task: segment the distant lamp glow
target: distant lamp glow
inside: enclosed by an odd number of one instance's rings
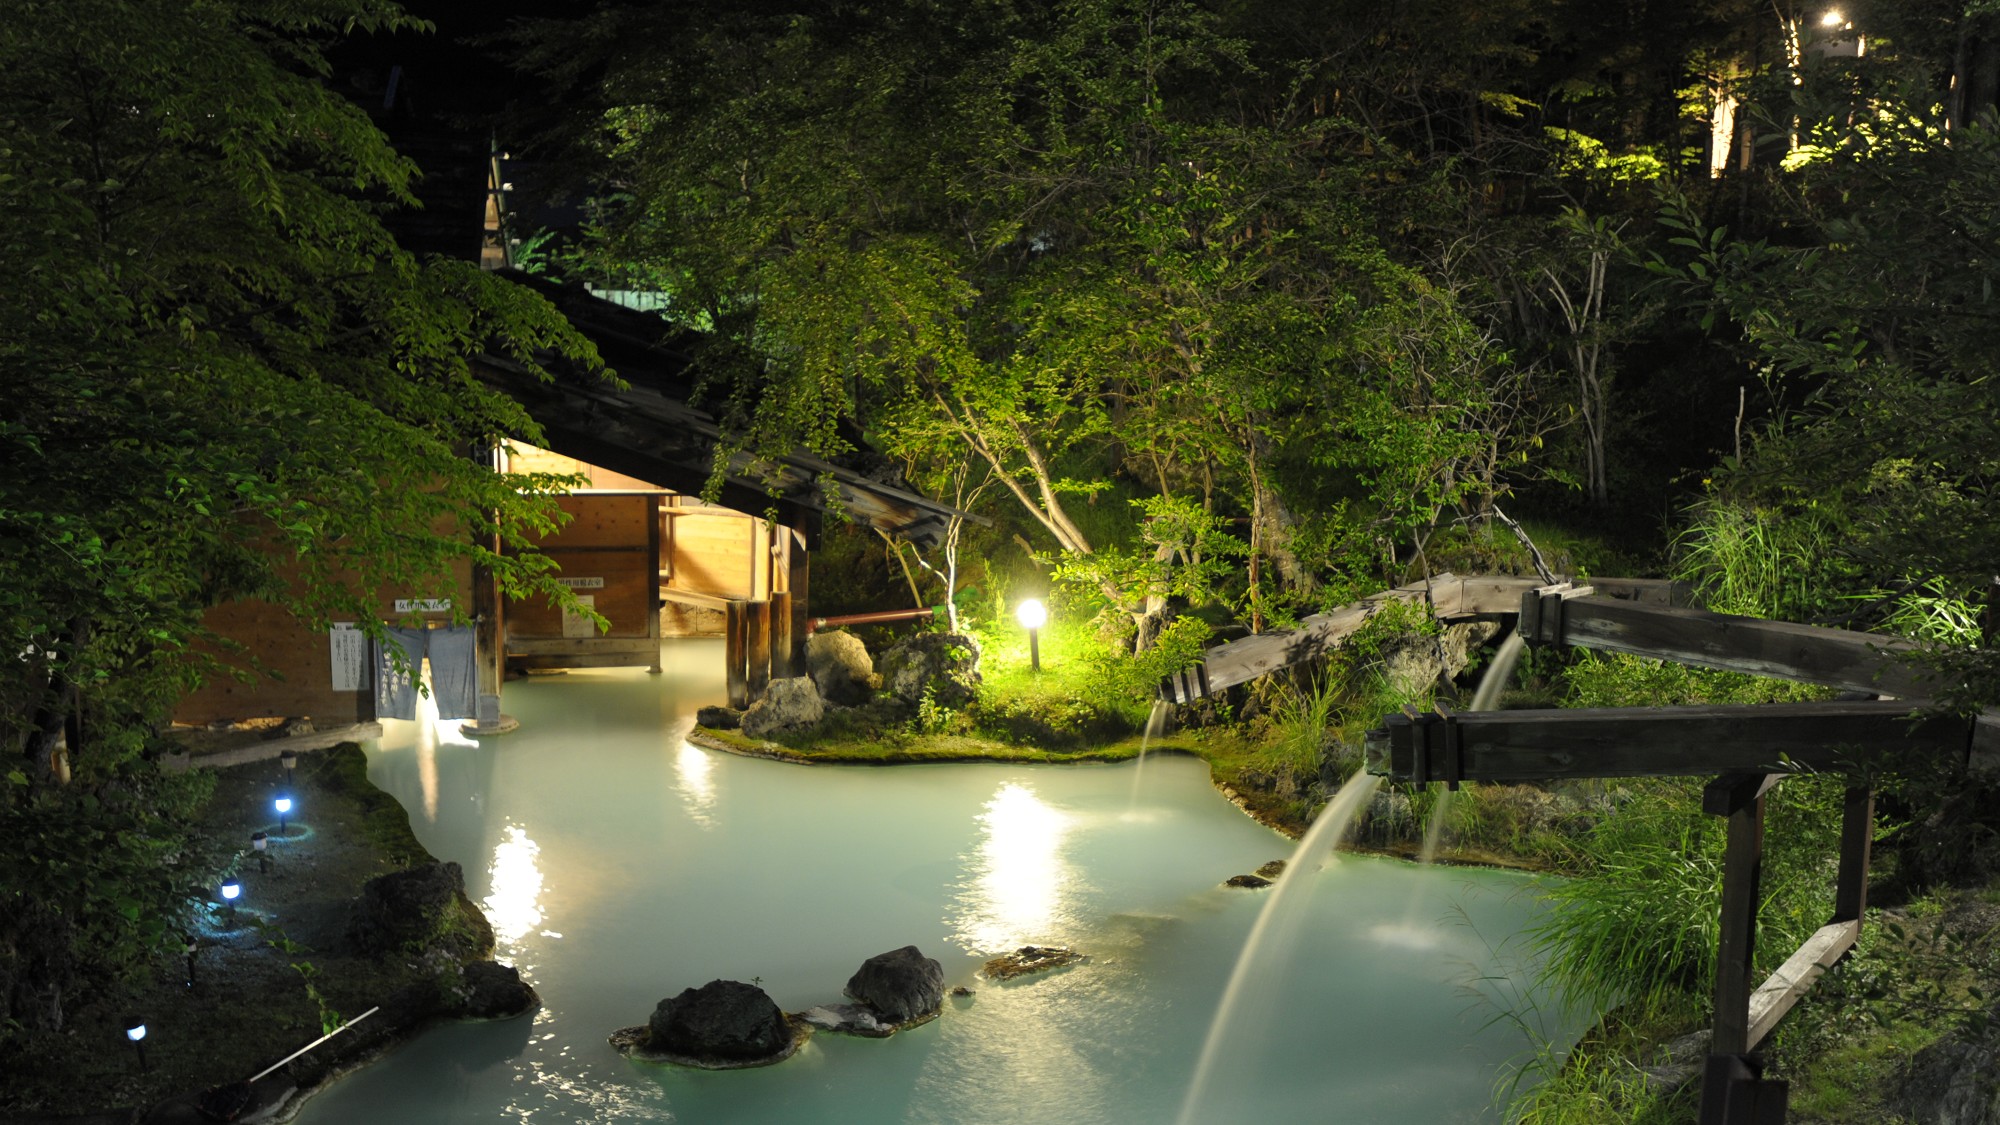
[[[1830,10],[1823,15],[1821,22],[1822,27],[1833,28],[1840,27],[1846,23],[1846,18],[1840,10]]]
[[[1038,630],[1047,622],[1047,611],[1045,605],[1038,599],[1025,599],[1017,605],[1016,614],[1017,620],[1028,632],[1032,671],[1039,672]]]
[[[147,1065],[142,1042],[148,1031],[143,1020],[137,1017],[129,1017],[124,1022],[124,1031],[128,1040],[133,1044],[141,1071],[146,1071]]]

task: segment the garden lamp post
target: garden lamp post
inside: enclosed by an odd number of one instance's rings
[[[198,944],[194,935],[191,933],[184,936],[184,949],[186,968],[186,986],[191,989],[195,986],[196,963],[198,951]]]
[[[1038,599],[1026,599],[1018,604],[1016,612],[1017,620],[1027,631],[1029,640],[1031,663],[1031,671],[1040,672],[1038,640],[1038,631],[1046,623],[1047,615],[1046,606]]]
[[[143,1047],[143,1040],[148,1032],[142,1017],[129,1017],[124,1022],[124,1031],[127,1038],[133,1045],[137,1056],[139,1068],[142,1072],[148,1070]]]
[[[233,877],[224,881],[220,886],[220,892],[226,907],[226,920],[228,925],[233,928],[235,923],[235,903],[241,892],[241,882]]]
[[[261,875],[269,873],[268,832],[258,831],[251,835],[251,844],[257,855]]]
[[[273,804],[280,820],[280,837],[287,835],[287,817],[293,807],[293,799],[288,795],[279,795]]]
[[[297,752],[293,750],[283,750],[280,756],[280,762],[286,774],[287,788],[295,786],[293,774],[297,761]]]

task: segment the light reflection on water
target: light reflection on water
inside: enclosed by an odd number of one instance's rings
[[[1289,853],[1289,843],[1250,822],[1213,790],[1200,761],[1155,757],[1135,808],[1130,767],[959,765],[821,770],[713,753],[684,743],[690,713],[721,696],[719,643],[669,647],[668,675],[596,670],[507,685],[507,707],[522,729],[475,745],[446,741],[431,723],[396,723],[370,755],[370,778],[404,802],[427,849],[464,865],[470,896],[484,902],[509,958],[545,998],[535,1019],[448,1026],[423,1034],[304,1105],[299,1125],[650,1121],[833,1125],[1146,1125],[1173,1118],[1228,972],[1260,905],[1259,894],[1219,888],[1221,880]],[[1468,1010],[1467,981],[1520,978],[1491,951],[1537,912],[1515,874],[1431,871],[1357,858],[1313,875],[1326,883],[1300,962],[1284,970],[1283,1004],[1229,1050],[1218,1094],[1247,1117],[1363,1125],[1497,1120],[1488,1103],[1497,1065],[1526,1045],[1487,1010]],[[779,1067],[717,1074],[630,1063],[604,1043],[611,1029],[644,1021],[659,999],[717,978],[757,977],[787,1011],[832,1001],[863,958],[914,943],[976,995],[948,1001],[943,1019],[883,1042],[821,1034]],[[1076,945],[1088,963],[1003,984],[978,975],[982,957],[1029,942]]]
[[[1012,780],[1002,784],[977,818],[982,835],[976,851],[963,859],[969,878],[955,898],[952,938],[970,953],[991,954],[1031,942],[1054,941],[1075,928],[1074,899],[1081,891],[1080,876],[1065,856],[1065,841],[1074,826],[1074,817],[1041,799],[1030,784]]]

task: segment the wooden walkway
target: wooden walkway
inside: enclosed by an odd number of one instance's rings
[[[1931,670],[1911,659],[1913,646],[1890,637],[1709,612],[1688,606],[1686,587],[1646,580],[1598,579],[1587,587],[1508,578],[1462,578],[1448,574],[1389,590],[1336,612],[1312,617],[1290,633],[1256,636],[1210,650],[1202,664],[1162,685],[1162,696],[1182,703],[1328,653],[1391,600],[1428,604],[1440,621],[1512,616],[1530,644],[1579,647],[1825,686],[1846,694],[1827,702],[1741,706],[1534,710],[1390,715],[1368,735],[1365,756],[1369,772],[1410,783],[1513,782],[1586,777],[1707,776],[1703,810],[1727,821],[1711,1051],[1702,1084],[1700,1125],[1770,1125],[1784,1120],[1787,1086],[1763,1075],[1757,1048],[1817,979],[1853,948],[1863,923],[1874,826],[1874,777],[1885,768],[1919,768],[2000,773],[2000,712],[1969,718],[1932,710],[1925,701],[1942,687]],[[1766,793],[1786,777],[1798,773],[1845,774],[1833,915],[1763,982],[1752,982]]]

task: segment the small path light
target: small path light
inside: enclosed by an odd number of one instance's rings
[[[251,844],[257,855],[261,875],[269,873],[270,861],[268,847],[268,833],[259,830],[251,835]]]
[[[288,795],[279,795],[273,804],[280,820],[280,837],[285,836],[287,832],[287,818],[293,807],[293,799]]]
[[[1038,641],[1038,631],[1046,623],[1047,615],[1046,606],[1038,599],[1027,599],[1017,605],[1016,614],[1018,622],[1027,630],[1030,643],[1031,671],[1040,672]]]
[[[147,1033],[147,1029],[142,1017],[129,1017],[124,1022],[124,1031],[127,1038],[133,1045],[138,1059],[139,1069],[143,1072],[148,1069],[143,1047],[143,1041]]]
[[[224,881],[220,886],[220,892],[227,910],[226,916],[227,924],[233,928],[235,924],[235,903],[241,892],[241,882],[233,877]]]
[[[280,756],[280,763],[285,771],[288,788],[294,787],[294,772],[298,756],[296,751],[290,750],[283,750]]]
[[[190,933],[184,937],[184,948],[186,971],[186,986],[191,989],[195,987],[196,962],[198,951],[198,944],[196,938]]]

